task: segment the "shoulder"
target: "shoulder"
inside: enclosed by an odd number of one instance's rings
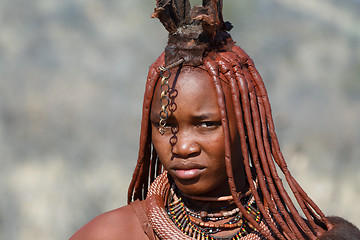
[[[318,239],[321,240],[356,240],[360,239],[360,230],[355,226],[351,223],[342,218],[338,217],[328,217],[328,219],[333,225],[333,229],[321,235]]]
[[[102,214],[92,220],[84,226],[72,236],[69,240],[111,240],[134,239],[148,239],[144,232],[141,224],[131,204]]]

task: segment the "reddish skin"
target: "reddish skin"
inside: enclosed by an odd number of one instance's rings
[[[199,68],[187,67],[183,67],[174,87],[173,84],[177,69],[173,69],[171,77],[168,84],[177,90],[177,95],[174,100],[177,107],[175,111],[169,115],[165,134],[161,135],[159,131],[160,95],[161,91],[159,86],[156,87],[150,118],[152,123],[152,141],[161,162],[174,180],[176,185],[184,193],[193,195],[216,196],[230,195],[227,178],[225,160],[224,134],[222,129],[220,112],[216,99],[216,95],[210,75],[205,71]],[[224,82],[223,87],[225,92],[230,128],[233,168],[235,173],[238,190],[243,190],[246,185],[245,174],[240,152],[240,142],[231,97],[230,87]],[[179,131],[175,134],[177,141],[173,147],[169,144],[170,138],[174,135],[171,128],[175,128]]]
[[[83,227],[72,236],[69,240],[127,240],[131,239],[144,240],[148,240],[148,238],[145,234],[141,225],[133,209],[130,205],[128,205],[123,207],[100,215],[95,218]]]
[[[221,196],[230,194],[227,179],[224,158],[224,137],[220,119],[220,113],[216,101],[216,94],[209,74],[205,71],[198,68],[184,67],[176,83],[178,94],[175,99],[177,107],[176,111],[170,115],[168,122],[171,126],[177,126],[179,131],[176,135],[178,139],[172,150],[168,139],[173,135],[168,126],[165,134],[161,135],[158,130],[158,115],[160,111],[160,93],[159,86],[156,87],[151,113],[152,129],[152,140],[162,163],[174,179],[177,185],[183,193],[210,196]],[[100,215],[88,223],[72,236],[69,240],[97,240],[148,239],[144,233],[139,221],[131,206],[127,205],[121,208]],[[230,129],[232,148],[232,159],[234,163],[235,174],[239,189],[243,189],[246,184],[244,169],[240,155],[240,146],[229,86],[225,82],[223,86],[226,96],[227,108],[230,125]],[[199,176],[189,179],[179,179],[174,170],[180,168],[201,168]],[[177,69],[175,68],[169,81],[171,87]]]
[[[213,127],[210,128],[205,125],[200,126],[189,120],[194,119],[203,109],[207,109],[205,112],[213,111],[213,115],[214,119],[202,119],[202,121],[213,121],[220,118],[218,108],[214,107],[215,99],[215,91],[212,86],[211,80],[206,72],[200,69],[188,68],[192,71],[183,71],[177,82],[176,88],[178,91],[178,95],[175,101],[177,105],[177,109],[173,116],[169,120],[170,125],[175,123],[179,124],[178,141],[173,150],[174,159],[169,158],[169,151],[171,156],[171,145],[169,150],[169,136],[171,136],[171,131],[166,133],[161,137],[156,126],[152,126],[153,141],[158,152],[161,160],[165,167],[172,172],[178,161],[196,161],[198,166],[205,166],[197,179],[185,180],[177,179],[175,174],[173,173],[175,180],[182,191],[189,194],[199,194],[213,196],[228,194],[228,184],[226,180],[224,161],[224,141],[221,126]],[[70,238],[70,240],[126,240],[130,239],[145,240],[149,240],[142,228],[141,223],[130,205],[99,215],[83,227]],[[223,84],[226,99],[229,118],[232,148],[232,155],[233,163],[241,163],[233,168],[241,171],[235,171],[235,178],[239,187],[243,187],[245,182],[245,176],[241,169],[243,169],[240,159],[236,158],[239,145],[234,115],[230,98],[230,91],[226,84]],[[334,217],[329,219],[334,225],[333,230],[322,234],[318,239],[328,240],[345,239],[359,239],[360,232],[356,227],[342,219]],[[159,101],[159,90],[157,90],[152,108],[153,112],[151,120],[155,120],[158,112],[156,105]],[[207,83],[208,88],[200,88]],[[189,136],[186,131],[193,133]],[[216,170],[212,165],[218,166]],[[169,82],[172,83],[173,79],[172,77]],[[195,108],[199,112],[193,111]],[[187,130],[183,133],[181,130]]]

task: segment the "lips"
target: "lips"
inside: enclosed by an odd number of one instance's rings
[[[202,172],[202,171],[206,168],[202,165],[194,163],[187,164],[181,163],[177,163],[179,164],[175,164],[171,169],[173,170],[173,172],[178,179],[187,180],[193,179],[199,177]]]

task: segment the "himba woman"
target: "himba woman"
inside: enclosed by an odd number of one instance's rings
[[[227,239],[231,240],[280,239],[360,239],[360,231],[351,224],[338,217],[326,217],[300,186],[290,173],[279,147],[267,94],[264,84],[251,59],[240,47],[236,46],[228,32],[232,27],[230,23],[222,21],[222,0],[203,0],[202,6],[191,7],[188,0],[158,0],[153,17],[158,18],[169,32],[169,40],[165,51],[150,68],[147,80],[143,108],[139,156],[129,189],[128,198],[129,205],[98,216],[77,232],[70,240],[159,239],[163,240],[184,239]],[[277,169],[283,174],[293,197],[286,191]]]

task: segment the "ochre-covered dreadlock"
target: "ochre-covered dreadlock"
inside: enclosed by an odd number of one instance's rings
[[[151,140],[150,109],[156,85],[160,77],[160,67],[165,66],[183,59],[182,64],[200,67],[206,70],[212,78],[217,96],[217,100],[221,115],[225,141],[225,159],[230,190],[240,211],[255,228],[268,239],[275,239],[270,233],[262,229],[258,223],[248,214],[238,198],[233,174],[230,143],[229,123],[227,118],[225,98],[220,78],[220,74],[225,76],[231,88],[232,99],[241,143],[241,152],[249,185],[258,207],[266,223],[278,239],[316,239],[323,231],[333,228],[318,207],[308,196],[292,176],[281,152],[276,134],[267,93],[262,79],[249,56],[239,47],[235,45],[227,31],[231,29],[231,24],[223,22],[221,13],[222,5],[222,0],[203,0],[203,6],[195,6],[192,11],[188,0],[157,0],[157,7],[153,16],[159,18],[169,32],[169,42],[165,51],[150,68],[147,79],[143,105],[143,112],[140,137],[140,146],[138,160],[128,192],[128,202],[138,199],[145,199],[150,184],[164,171]],[[276,166],[281,170],[305,218],[301,216],[285,189],[277,171]],[[252,180],[252,172],[255,168],[262,196],[260,196]]]

